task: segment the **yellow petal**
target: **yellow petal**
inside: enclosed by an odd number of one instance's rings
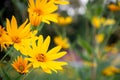
[[[39,52],[43,53],[46,53],[48,49],[50,42],[50,36],[48,36],[45,40],[43,44],[42,45],[41,51]]]
[[[59,50],[60,52],[61,46],[58,46],[51,49],[51,50],[47,52],[47,54],[48,56],[52,54],[56,54]]]

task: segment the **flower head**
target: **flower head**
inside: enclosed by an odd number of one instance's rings
[[[57,14],[54,13],[58,8],[54,3],[50,1],[49,3],[47,0],[39,0],[33,1],[35,0],[29,0],[29,9],[28,7],[29,17],[31,25],[36,26],[37,26],[42,22],[44,22],[50,24],[50,21],[55,22],[57,22]]]
[[[30,67],[31,67],[31,65],[30,63],[29,65],[27,60],[22,58],[22,56],[18,56],[16,60],[12,63],[13,68],[18,72],[21,74],[24,74],[28,72]]]
[[[67,49],[71,46],[70,45],[67,38],[63,38],[60,36],[58,36],[54,38],[55,45],[56,44],[60,46],[65,49]]]
[[[21,43],[22,42],[22,39],[26,39],[30,37],[30,24],[27,24],[27,22],[28,20],[25,21],[24,23],[18,27],[16,20],[14,16],[12,16],[11,24],[10,21],[7,19],[6,29],[9,37],[10,37],[11,42],[14,44],[14,46],[16,49],[19,50],[19,47],[20,47]],[[27,25],[26,25],[27,24]]]
[[[100,18],[95,16],[92,18],[92,24],[95,28],[99,29],[97,28],[100,28],[101,22]]]
[[[115,74],[115,73],[119,73],[120,71],[119,69],[114,66],[108,66],[110,67],[106,67],[103,71],[103,74],[109,76],[111,76]]]
[[[64,5],[69,4],[69,1],[67,0],[47,0],[50,1],[56,4],[63,4]]]
[[[111,11],[120,11],[120,3],[118,3],[118,5],[113,4],[109,4],[108,7]]]
[[[5,29],[4,31],[4,27],[3,29],[1,25],[0,28],[0,44],[1,50],[6,49],[6,47],[8,47],[11,43],[9,40],[9,36],[7,35]]]
[[[71,23],[72,21],[72,17],[69,16],[67,17],[58,16],[58,24],[63,25],[67,25]]]
[[[104,39],[104,34],[99,34],[95,36],[96,41],[97,43],[101,43]]]
[[[49,73],[51,73],[51,69],[52,70],[56,72],[58,71],[56,70],[62,70],[62,66],[68,64],[65,62],[60,62],[55,60],[58,59],[65,55],[66,53],[65,51],[59,52],[61,48],[60,46],[55,47],[52,49],[48,51],[48,48],[50,43],[50,39],[49,35],[43,42],[43,36],[41,35],[37,38],[39,39],[34,39],[30,40],[30,42],[27,41],[27,40],[23,43],[26,43],[22,46],[24,47],[20,49],[22,50],[20,50],[23,55],[29,56],[30,57],[26,59],[28,60],[32,63],[33,67],[33,68],[37,68],[41,67],[42,68],[44,72]]]

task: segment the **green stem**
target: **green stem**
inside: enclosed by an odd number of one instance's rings
[[[11,47],[10,48],[7,52],[2,58],[0,61],[1,63],[7,55],[13,51],[14,47],[13,46]]]
[[[38,31],[37,36],[39,35],[44,25],[43,21],[37,28]]]
[[[54,30],[56,34],[61,36],[61,34],[57,27],[58,26],[55,26],[53,25]]]
[[[62,30],[62,37],[65,38],[66,36],[66,28],[63,27]]]
[[[29,71],[22,79],[22,80],[26,80],[25,79],[33,70],[32,68],[31,71]]]

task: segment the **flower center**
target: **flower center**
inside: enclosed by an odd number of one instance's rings
[[[40,16],[43,12],[41,10],[37,9],[34,10],[34,11],[37,16]]]
[[[19,69],[21,72],[24,71],[24,67],[21,65],[20,64]]]
[[[45,62],[46,60],[46,56],[43,54],[38,54],[36,57],[37,61],[41,62]]]
[[[21,39],[17,36],[16,36],[12,38],[12,41],[15,43],[20,43],[21,41]]]

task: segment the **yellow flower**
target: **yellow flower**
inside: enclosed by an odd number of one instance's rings
[[[118,2],[118,5],[113,4],[109,4],[108,7],[111,11],[120,11],[120,4]]]
[[[104,39],[104,34],[99,34],[95,36],[96,41],[97,43],[101,43]]]
[[[28,20],[26,20],[23,24],[18,27],[16,20],[14,16],[12,16],[11,24],[10,22],[7,18],[6,28],[9,38],[10,36],[10,40],[14,45],[14,49],[15,47],[18,51],[19,50],[21,43],[22,39],[26,39],[30,37],[30,24],[27,24],[26,26],[26,24]]]
[[[67,25],[71,23],[72,21],[72,17],[69,16],[67,17],[58,16],[58,24],[63,25]]]
[[[52,73],[51,70],[55,71],[56,73],[58,69],[59,70],[62,70],[62,66],[64,65],[68,65],[67,64],[66,62],[60,62],[55,60],[59,58],[60,58],[66,54],[66,53],[65,51],[59,52],[61,48],[60,46],[55,47],[52,49],[48,51],[48,48],[50,43],[50,39],[49,35],[43,42],[43,36],[41,35],[37,38],[39,39],[34,39],[30,40],[30,42],[27,41],[27,40],[23,43],[26,43],[22,46],[24,47],[20,49],[22,50],[20,50],[23,55],[29,56],[30,57],[26,59],[28,60],[32,63],[33,67],[33,68],[37,68],[41,67],[42,68],[44,72],[52,74],[50,73]]]
[[[109,19],[105,20],[105,22],[103,24],[103,26],[111,25],[115,24],[115,20],[111,19]]]
[[[68,49],[70,46],[67,38],[63,38],[60,36],[58,36],[54,38],[54,40],[55,44],[56,44],[60,46],[65,49]]]
[[[115,74],[115,73],[119,73],[120,71],[119,69],[114,66],[108,66],[110,67],[106,67],[103,71],[103,74],[109,76],[111,76]]]
[[[57,7],[53,2],[50,1],[49,3],[47,0],[36,0],[36,2],[33,1],[35,0],[29,0],[29,9],[28,7],[29,17],[31,25],[36,26],[37,26],[42,22],[44,22],[50,24],[50,21],[55,22],[57,22],[57,14],[53,13],[58,9],[58,5]]]
[[[47,0],[50,1],[56,4],[65,4],[63,5],[69,4],[69,1],[67,0]]]
[[[92,19],[92,24],[95,28],[99,29],[97,28],[100,28],[101,24],[101,19],[98,17],[94,16]]]
[[[3,29],[1,25],[0,27],[0,42],[1,52],[4,48],[5,50],[7,46],[8,47],[11,43],[9,40],[9,36],[7,35],[5,29],[4,31],[4,27]]]
[[[30,63],[29,65],[27,60],[22,58],[22,56],[18,56],[16,60],[12,63],[13,68],[18,72],[21,74],[24,74],[28,72],[30,67],[31,67],[31,65]]]

